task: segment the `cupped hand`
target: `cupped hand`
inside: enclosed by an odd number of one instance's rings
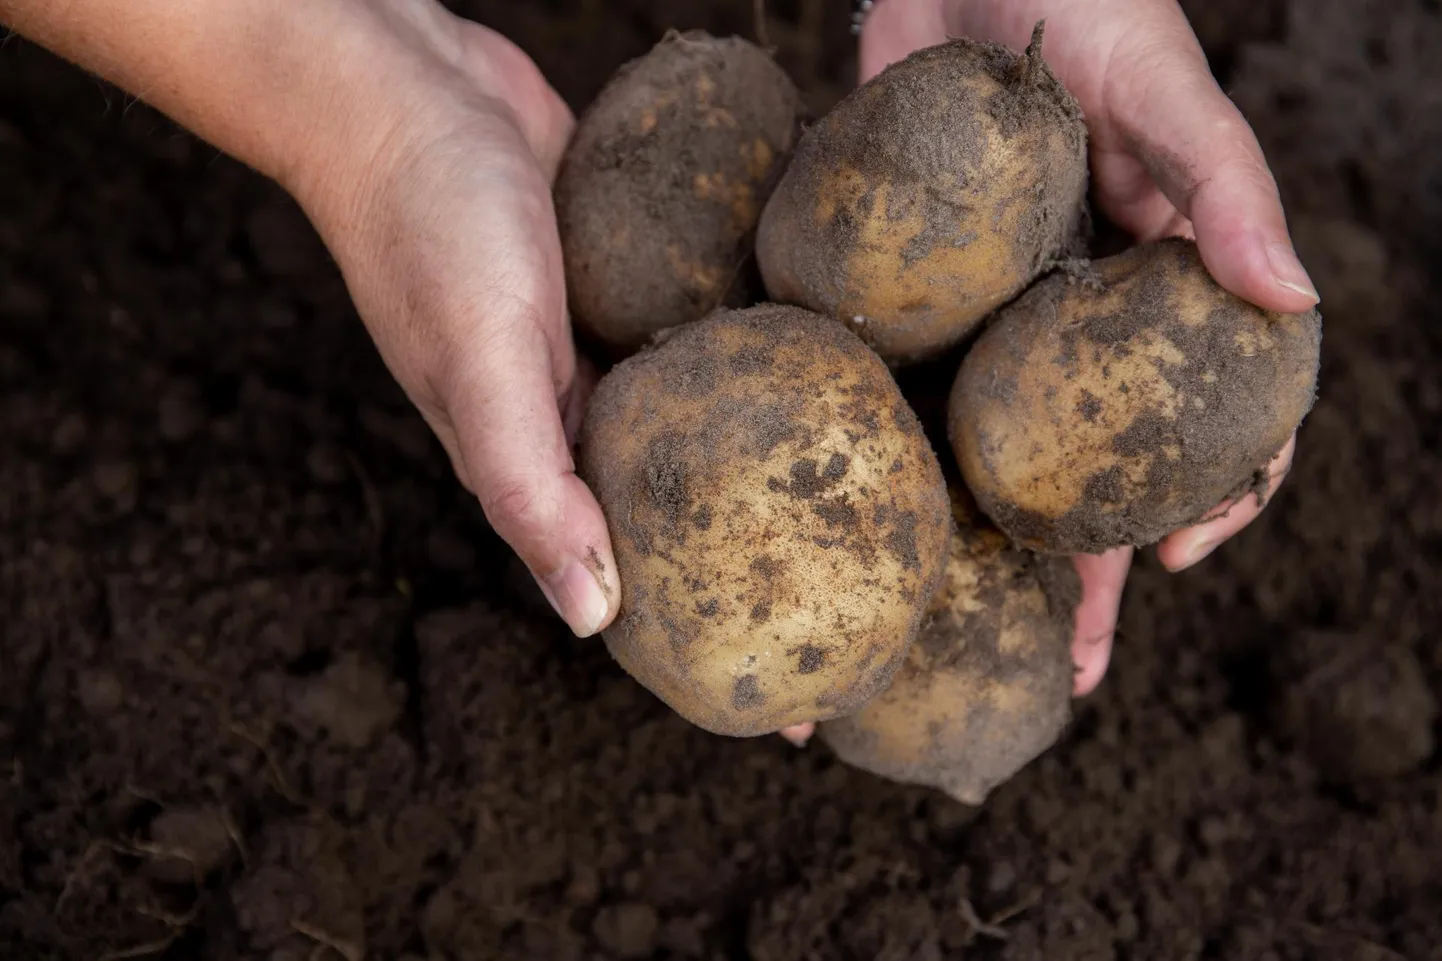
[[[392,125],[376,156],[341,159],[294,191],[338,261],[359,310],[386,363],[443,444],[461,481],[477,496],[490,523],[526,564],[552,604],[576,634],[588,637],[607,625],[615,614],[620,593],[607,528],[598,502],[574,471],[571,447],[589,382],[578,366],[566,310],[561,248],[551,201],[551,184],[574,119],[525,54],[497,34],[437,9],[424,23],[397,25],[422,35],[424,48],[391,104],[376,104],[375,123]]]
[[[1229,291],[1265,309],[1299,313],[1318,303],[1316,291],[1293,250],[1275,182],[1249,124],[1217,85],[1195,35],[1175,0],[879,0],[866,23],[861,38],[861,81],[915,50],[959,36],[1002,43],[1015,50],[1024,50],[1036,21],[1047,20],[1043,56],[1083,108],[1089,127],[1093,189],[1097,205],[1108,218],[1142,242],[1177,235],[1194,238],[1210,273]],[[1109,664],[1122,592],[1132,558],[1131,548],[1074,559],[1084,587],[1073,644],[1078,697],[1093,691]],[[1268,494],[1221,505],[1199,525],[1170,535],[1158,547],[1158,559],[1173,572],[1192,566],[1255,518],[1290,468],[1295,438],[1271,462]]]

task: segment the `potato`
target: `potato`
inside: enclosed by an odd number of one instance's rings
[[[835,316],[852,326],[881,356],[895,365],[934,357],[969,337],[991,311],[1013,298],[1083,235],[1088,174],[1086,128],[1078,106],[1040,58],[1041,28],[1021,57],[996,45],[957,40],[914,53],[861,86],[800,138],[794,157],[762,216],[756,252],[769,298]]]
[[[623,594],[616,621],[603,638],[623,668],[685,718],[714,734],[750,736],[852,712],[885,686],[904,656],[943,573],[949,527],[948,500],[939,462],[882,361],[842,325],[798,308],[766,305],[739,311],[725,310],[669,333],[660,344],[623,362],[600,381],[583,425],[580,465],[608,518]]]
[[[1004,535],[987,525],[963,490],[952,489],[956,525],[944,582],[933,603],[931,614],[890,686],[853,715],[820,724],[817,736],[845,762],[891,780],[934,787],[967,804],[981,805],[991,791],[1053,745],[1069,722],[1074,670],[1070,652],[1073,618],[1082,587],[1073,566],[1065,559],[1036,556],[1012,549]]]
[[[629,353],[659,331],[698,319],[719,305],[748,306],[760,283],[746,285],[753,274],[755,225],[799,134],[801,102],[794,84],[765,51],[740,38],[717,39],[702,32],[672,33],[642,58],[623,66],[581,118],[558,173],[555,200],[566,268],[569,305],[578,328],[617,354]]]
[[[1294,316],[1266,312],[1228,293],[1212,279],[1192,241],[1165,240],[1096,261],[1079,276],[1052,275],[1000,313],[963,360],[949,405],[949,435],[963,477],[985,512],[1019,545],[1043,553],[1097,553],[1122,545],[1146,545],[1197,521],[1221,503],[1265,488],[1267,466],[1308,413],[1314,400],[1320,355],[1321,319],[1315,310]]]

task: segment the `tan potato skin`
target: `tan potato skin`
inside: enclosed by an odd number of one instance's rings
[[[1082,230],[1088,176],[1085,125],[1078,108],[1036,53],[1025,59],[994,45],[961,40],[916,52],[863,85],[802,136],[792,161],[765,210],[757,237],[757,258],[769,297],[842,319],[889,363],[928,360],[968,337],[988,314],[1020,293]]]
[[[956,493],[957,526],[942,587],[934,599],[930,617],[890,686],[853,715],[821,724],[817,735],[846,763],[891,780],[935,788],[964,803],[981,806],[991,792],[1054,744],[1069,723],[1074,668],[1070,652],[1071,624],[1081,587],[1075,571],[1065,559],[1035,558],[1012,549],[1003,535],[986,525],[964,495]]]
[[[1218,504],[1243,495],[1300,424],[1314,401],[1320,356],[1321,322],[1316,310],[1294,316],[1266,312],[1227,293],[1210,277],[1193,242],[1168,239],[1092,263],[1087,277],[1051,276],[999,314],[965,358],[955,383],[949,407],[949,437],[964,479],[987,515],[1021,546],[1040,552],[1097,553],[1116,546],[1149,544],[1202,518]]]
[[[555,202],[567,274],[568,300],[576,326],[619,354],[629,353],[663,329],[699,319],[743,285],[743,268],[753,254],[755,226],[799,134],[800,95],[787,75],[764,50],[739,38],[718,39],[700,32],[670,34],[645,56],[624,66],[581,117],[558,174]]]
[[[599,383],[582,430],[581,469],[608,517],[622,590],[621,610],[603,638],[622,667],[686,719],[717,735],[754,736],[852,711],[885,686],[904,656],[942,574],[949,527],[947,495],[938,460],[882,361],[839,324],[796,308],[767,305],[742,311],[719,311],[619,365]]]

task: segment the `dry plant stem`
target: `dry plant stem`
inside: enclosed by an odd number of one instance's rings
[[[987,921],[982,921],[976,912],[974,906],[969,899],[963,898],[959,904],[959,912],[970,930],[968,944],[978,936],[983,936],[998,941],[1008,941],[1010,936],[1003,925],[1036,905],[1040,900],[1040,895],[1034,892],[1012,906],[1000,912]]]
[[[968,927],[970,937],[985,936],[1000,941],[1008,941],[1008,933],[997,924],[982,921],[976,912],[975,908],[969,899],[962,898],[958,906],[960,915]]]
[[[119,842],[106,839],[95,839],[88,845],[85,852],[67,877],[55,904],[54,911],[58,916],[73,889],[73,885],[98,852],[104,851],[138,857],[182,860],[191,865],[194,875],[193,882],[197,888],[203,886],[193,854],[186,850],[144,841]],[[150,916],[166,919],[171,916],[140,911]],[[185,924],[194,919],[193,914]]]
[[[325,949],[330,949],[341,955],[347,961],[363,961],[364,951],[353,943],[334,935],[316,926],[299,919],[292,919],[291,926],[296,932],[316,942],[317,947],[310,957],[318,958]]]
[[[173,928],[180,929],[186,928],[193,924],[200,915],[203,899],[198,898],[189,911],[182,915],[143,905],[135,907],[136,913],[161,922]]]
[[[178,940],[184,931],[192,926],[201,913],[204,903],[204,897],[197,899],[189,911],[181,915],[142,905],[135,908],[136,913],[158,921],[171,928],[170,933],[163,937],[127,948],[115,950],[102,955],[100,961],[121,961],[125,959],[151,956],[165,952]],[[125,846],[104,842],[97,843],[125,852]],[[142,849],[131,849],[128,853],[147,853]]]
[[[106,842],[114,852],[140,857],[146,857],[160,860],[167,859],[184,861],[189,865],[192,873],[192,882],[196,888],[202,887],[204,880],[194,855],[186,849],[157,844],[146,841],[134,840],[126,843],[114,842]]]
[[[1020,84],[1027,85],[1031,83],[1036,72],[1035,67],[1041,60],[1046,20],[1041,20],[1036,23],[1029,43],[1024,54],[1017,62],[1017,79]]]
[[[249,867],[249,861],[246,847],[240,830],[228,805],[221,803],[220,808],[224,827],[229,839],[236,849],[243,866]]]
[[[231,733],[253,745],[261,754],[271,775],[274,787],[285,799],[298,807],[309,810],[312,808],[291,785],[269,745],[238,722],[232,722],[228,726]]]
[[[105,849],[106,842],[95,840],[89,845],[67,877],[57,898],[54,908],[54,913],[58,916],[73,890],[73,886],[83,871],[98,852]]]
[[[164,937],[154,941],[124,949],[108,952],[100,957],[99,961],[123,961],[127,959],[152,956],[165,952],[179,939],[181,931],[177,930]]]

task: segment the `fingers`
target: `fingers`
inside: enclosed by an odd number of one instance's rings
[[[1174,4],[1163,4],[1151,15],[1165,18],[1143,30],[1133,31],[1117,56],[1116,78],[1107,85],[1106,107],[1117,124],[1125,148],[1140,160],[1173,205],[1193,223],[1201,256],[1215,279],[1235,294],[1268,310],[1303,312],[1319,302],[1316,290],[1292,247],[1278,190],[1254,133],[1238,109],[1219,88],[1183,15]]]
[[[477,496],[491,524],[527,565],[551,604],[578,636],[587,637],[606,627],[614,617],[619,601],[619,584],[605,519],[594,496],[576,474],[558,400],[550,344],[541,326],[515,301],[490,299],[487,307],[514,315],[488,317],[484,335],[460,343],[445,373],[441,390],[454,427],[461,472]]]
[[[947,36],[942,3],[938,0],[890,0],[875,5],[867,17],[860,39],[858,82],[865,83],[892,63],[903,59],[914,51],[946,42]]]
[[[561,400],[560,407],[563,417],[563,425],[566,437],[572,446],[576,444],[582,426],[586,405],[599,379],[599,372],[590,360],[582,356],[577,356],[575,372],[570,388]]]
[[[1076,670],[1074,681],[1074,696],[1084,697],[1098,686],[1108,667],[1117,625],[1123,591],[1133,556],[1132,548],[1118,548],[1101,555],[1077,555],[1072,559],[1082,581],[1083,595],[1075,616],[1075,628],[1072,651]]]
[[[1158,546],[1157,557],[1169,571],[1178,572],[1191,567],[1212,553],[1219,545],[1239,532],[1254,520],[1268,504],[1290,469],[1294,454],[1296,441],[1295,434],[1269,464],[1265,493],[1260,498],[1251,490],[1238,501],[1220,505],[1206,522],[1171,535]]]
[[[816,725],[810,722],[786,727],[777,733],[798,748],[805,747],[808,742],[815,732]]]
[[[1140,242],[1146,243],[1169,237],[1182,237],[1192,240],[1196,239],[1192,224],[1159,189],[1150,171],[1126,149],[1107,149],[1095,144],[1090,159],[1100,207],[1110,220]]]

